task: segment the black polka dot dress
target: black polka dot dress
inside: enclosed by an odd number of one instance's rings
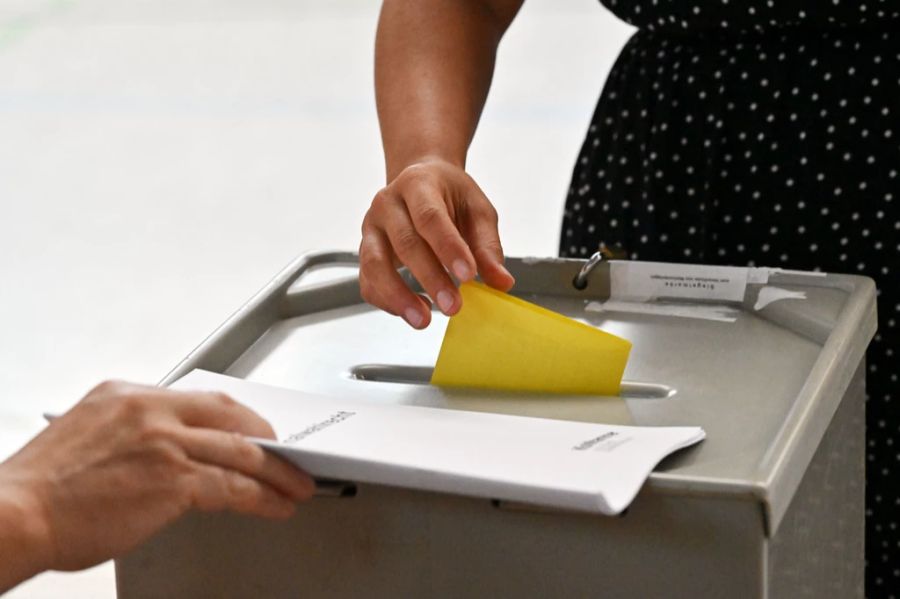
[[[900,597],[900,381],[900,215],[900,3],[883,0],[604,0],[608,8],[640,30],[630,39],[609,76],[577,162],[567,200],[560,247],[563,256],[586,257],[602,243],[623,249],[633,259],[739,265],[760,265],[863,274],[876,280],[879,290],[879,331],[868,352],[866,588],[868,597]]]

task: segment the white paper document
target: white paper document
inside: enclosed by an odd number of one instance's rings
[[[637,302],[644,302],[664,298],[698,299],[728,301],[743,301],[748,280],[748,269],[743,267],[712,266],[688,264],[675,264],[651,262],[613,261],[610,264],[610,299]]]
[[[402,405],[389,405],[313,395],[300,391],[278,388],[196,369],[172,385],[172,389],[221,390],[253,409],[272,424],[280,442],[254,440],[317,477],[417,489],[615,515],[629,505],[656,464],[666,455],[703,440],[705,433],[700,427],[642,427],[620,426]]]
[[[632,261],[610,261],[610,300],[621,300],[631,302],[649,302],[659,299],[692,299],[742,302],[744,298],[748,284],[767,284],[772,276],[783,276],[825,277],[827,273],[802,271],[765,267],[740,267]]]

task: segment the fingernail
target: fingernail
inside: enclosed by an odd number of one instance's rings
[[[453,307],[454,302],[453,297],[448,291],[442,289],[437,295],[437,301],[438,305],[442,311],[446,314],[450,311]]]
[[[468,264],[463,259],[458,259],[453,262],[452,269],[456,277],[462,282],[469,281],[472,277],[472,272]]]
[[[420,312],[414,308],[410,307],[404,313],[404,318],[409,324],[415,328],[419,328],[422,324],[424,320],[424,316]]]

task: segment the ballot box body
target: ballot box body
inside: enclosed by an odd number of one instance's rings
[[[116,564],[119,597],[635,597],[862,597],[864,502],[864,352],[875,330],[874,284],[862,276],[773,274],[767,285],[805,294],[805,299],[783,299],[762,307],[757,302],[763,283],[748,284],[745,299],[732,302],[734,322],[636,313],[585,310],[587,304],[610,296],[609,267],[598,266],[583,291],[571,284],[583,263],[572,260],[509,260],[518,295],[630,339],[634,344],[621,400],[597,397],[557,397],[440,389],[427,385],[428,367],[435,362],[443,326],[439,314],[427,332],[414,332],[398,320],[362,305],[355,276],[310,284],[303,275],[313,268],[353,260],[350,254],[326,253],[302,256],[190,355],[164,382],[169,383],[196,367],[269,384],[364,401],[510,413],[549,418],[648,425],[701,425],[708,439],[661,462],[626,513],[616,517],[562,511],[506,502],[339,481],[323,483],[323,495],[306,504],[289,521],[275,522],[228,514],[188,514]]]

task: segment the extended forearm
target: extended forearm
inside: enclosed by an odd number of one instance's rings
[[[45,559],[49,549],[44,541],[46,534],[36,505],[23,493],[16,482],[11,483],[5,479],[0,471],[0,594],[38,573],[48,566]]]
[[[462,167],[490,86],[496,50],[501,37],[521,5],[522,0],[385,0],[377,33],[375,74],[377,103],[385,154],[387,177],[389,182],[406,166],[427,157],[439,157]]]

